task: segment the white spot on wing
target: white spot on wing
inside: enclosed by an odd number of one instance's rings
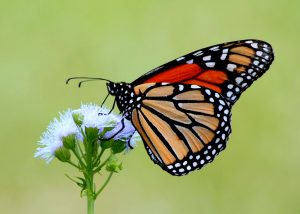
[[[176,167],[180,167],[182,165],[180,163],[176,163],[175,166]]]
[[[221,105],[225,105],[225,102],[222,100],[219,101]]]
[[[233,72],[234,70],[237,66],[238,65],[232,64],[228,64],[227,66],[227,70]]]
[[[193,64],[193,59],[189,60],[185,63],[189,64]]]
[[[215,66],[215,62],[209,62],[205,64],[207,65],[205,66],[210,67],[214,67]]]
[[[173,165],[168,165],[167,167],[168,169],[172,169],[173,167]]]
[[[228,96],[226,97],[231,97],[233,93],[231,92],[233,91],[228,91],[226,95]]]
[[[243,80],[243,78],[242,77],[238,77],[235,79],[236,83],[240,84]]]
[[[233,87],[233,85],[232,84],[228,84],[227,88],[230,89],[234,88]]]
[[[258,56],[262,56],[263,52],[261,51],[257,51],[256,54]]]
[[[193,85],[189,86],[193,89],[195,89],[202,88],[200,86],[196,85]]]
[[[225,60],[227,56],[226,52],[225,54],[224,52],[221,56],[221,60]]]
[[[267,48],[263,48],[263,49],[265,52],[269,52],[271,51]]]
[[[204,62],[205,61],[207,61],[211,60],[211,55],[210,55],[203,57]]]
[[[258,59],[257,61],[256,59],[253,63],[254,65],[258,65],[259,63]]]
[[[256,49],[258,48],[258,44],[256,43],[252,43],[251,46],[252,47]]]
[[[183,85],[179,85],[179,91],[181,91],[185,88],[184,87]]]
[[[211,48],[210,49],[210,50],[215,51],[219,50],[219,46],[215,46]]]
[[[209,89],[205,89],[206,94],[211,95],[211,91]]]
[[[200,56],[204,53],[201,51],[197,51],[199,52],[196,52],[192,55],[196,56]]]
[[[176,59],[176,61],[179,61],[184,59],[184,57],[179,57],[181,58]]]

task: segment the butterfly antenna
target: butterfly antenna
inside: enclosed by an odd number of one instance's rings
[[[82,83],[86,82],[99,80],[104,81],[111,82],[110,80],[102,78],[88,77],[70,77],[72,78],[68,78],[66,81],[66,85],[67,84],[72,80],[79,80],[77,79],[81,80],[83,80],[78,83],[78,87],[81,87]]]

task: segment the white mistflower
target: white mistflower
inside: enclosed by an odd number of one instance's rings
[[[59,119],[55,118],[49,125],[46,131],[43,133],[41,138],[38,143],[41,147],[37,148],[37,150],[34,156],[34,157],[39,158],[45,159],[48,164],[54,157],[54,153],[58,148],[63,146],[62,139],[62,138],[72,134],[74,134],[80,138],[81,138],[80,133],[76,125],[73,120],[72,115],[73,112],[70,110],[68,110],[60,114]]]
[[[113,129],[105,133],[107,134],[103,137],[108,138],[114,136],[113,139],[116,140],[121,140],[127,143],[126,144],[127,148],[133,148],[138,140],[140,140],[139,135],[133,135],[136,131],[130,121],[124,119],[124,126],[122,130],[122,117],[113,113],[105,114],[110,111],[106,108],[102,108],[94,104],[82,104],[80,109],[74,110],[68,110],[60,114],[59,119],[55,118],[49,125],[46,131],[43,133],[41,138],[38,143],[40,147],[37,150],[34,156],[38,158],[45,159],[48,164],[55,156],[55,151],[63,146],[63,138],[75,133],[75,139],[82,141],[84,139],[78,126],[82,126],[81,127],[84,132],[86,127],[90,128],[98,128],[99,135],[106,127],[110,127]],[[76,118],[81,121],[77,125],[74,121],[73,115],[77,115],[81,116]]]
[[[99,132],[102,132],[105,127],[113,127],[121,120],[120,116],[113,113],[111,113],[107,115],[105,113],[109,112],[110,111],[106,108],[100,107],[94,104],[82,104],[80,108],[80,109],[73,111],[76,113],[80,113],[83,117],[83,121],[82,126],[83,128],[88,127],[94,127],[99,129]],[[103,113],[103,114],[99,114],[99,113]]]

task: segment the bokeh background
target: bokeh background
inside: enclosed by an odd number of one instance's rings
[[[32,0],[24,1],[20,0],[8,1],[0,0],[0,7],[0,131],[0,213],[44,213],[85,213],[86,209],[85,199],[80,198],[78,188],[66,178],[64,174],[77,175],[76,171],[56,160],[47,166],[44,161],[33,158],[38,139],[49,123],[59,112],[69,108],[78,108],[82,102],[100,103],[106,94],[105,82],[92,82],[79,89],[74,84],[65,85],[66,78],[73,76],[94,76],[108,78],[114,81],[123,81],[130,82],[149,70],[168,61],[199,48],[223,42],[241,39],[256,38],[265,40],[272,44],[275,52],[275,60],[270,70],[245,93],[234,107],[232,121],[233,131],[227,149],[217,157],[215,161],[201,170],[184,177],[172,177],[153,164],[148,157],[141,142],[136,150],[123,157],[125,169],[119,174],[114,176],[110,184],[96,203],[96,213],[130,214],[141,213],[173,214],[188,213],[300,213],[300,174],[299,81],[300,77],[299,66],[300,1],[260,0],[235,0],[231,1],[193,0],[180,1],[176,0],[157,1],[119,0],[80,1],[60,0],[44,1]]]

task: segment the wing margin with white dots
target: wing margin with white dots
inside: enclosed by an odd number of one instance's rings
[[[224,149],[231,131],[230,120],[231,122],[231,111],[230,106],[222,96],[213,90],[195,85],[172,84],[160,83],[153,84],[141,84],[135,88],[136,95],[142,97],[139,107],[134,109],[132,115],[132,122],[142,138],[148,154],[153,161],[170,174],[179,176],[185,175],[194,170],[199,169],[206,164],[213,161],[216,155]]]
[[[244,91],[251,86],[253,82],[259,78],[268,70],[274,59],[274,55],[272,47],[269,43],[260,40],[256,40],[243,40],[234,42],[226,43],[219,45],[213,46],[208,49],[210,51],[209,56],[211,56],[210,60],[209,60],[204,63],[202,61],[201,65],[207,68],[226,71],[227,76],[228,74],[228,79],[222,86],[222,90],[221,94],[233,105]],[[214,54],[214,52],[219,52],[218,54]],[[206,63],[210,63],[211,62],[210,66]]]

